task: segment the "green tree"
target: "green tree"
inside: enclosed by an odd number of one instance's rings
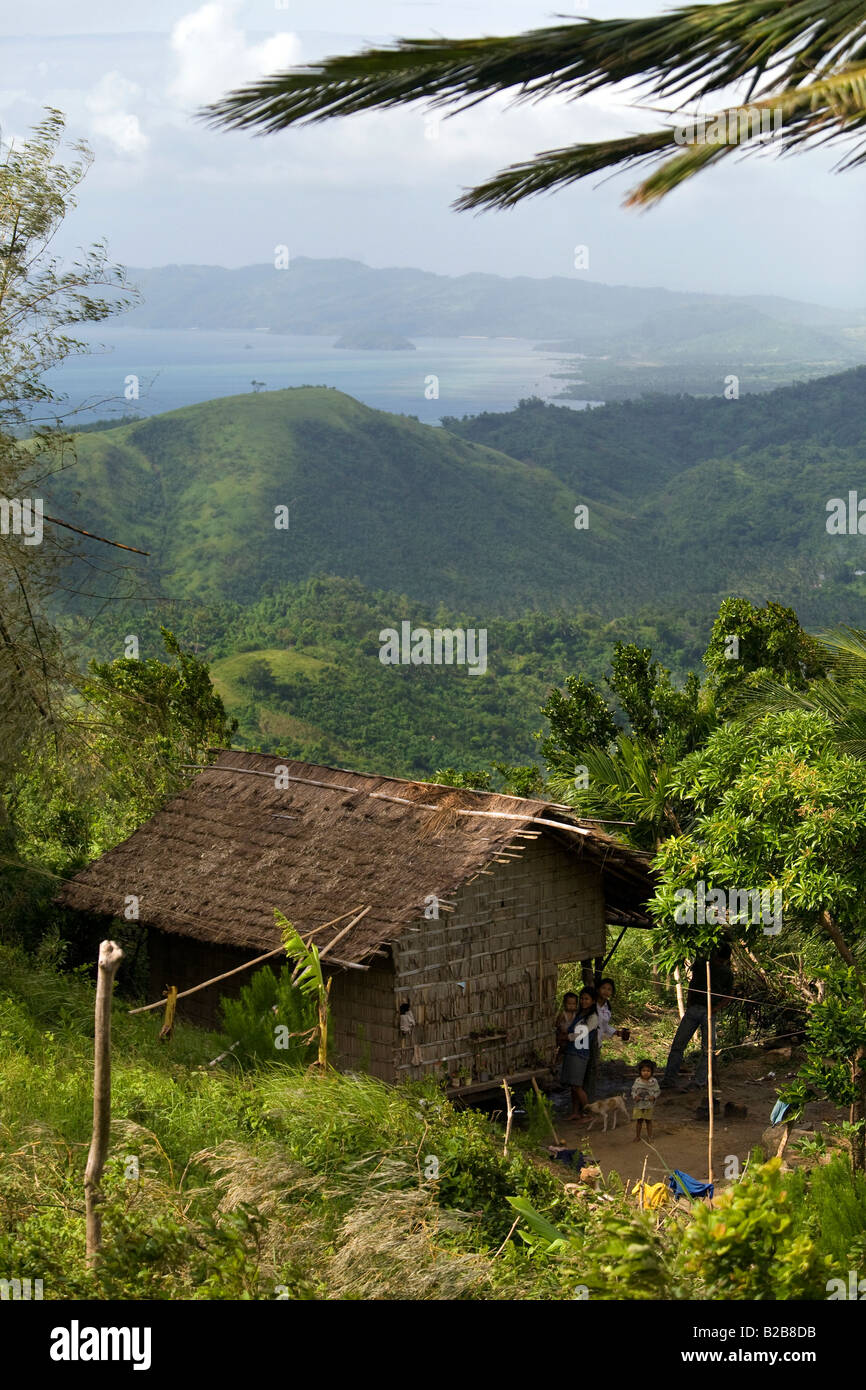
[[[709,685],[719,715],[724,718],[737,713],[750,693],[764,691],[769,686],[786,691],[805,691],[809,681],[826,674],[828,655],[817,640],[804,632],[793,609],[769,601],[762,609],[743,598],[730,597],[723,602],[713,626],[704,661],[709,677]]]
[[[255,694],[264,695],[273,695],[278,689],[278,685],[275,679],[270,663],[264,658],[254,658],[247,662],[243,671],[238,677],[238,684],[250,690]]]
[[[652,659],[651,649],[617,642],[606,682],[611,702],[591,681],[572,676],[567,679],[565,692],[553,691],[542,711],[551,728],[540,747],[549,767],[552,793],[588,817],[633,822],[627,837],[642,847],[655,849],[665,835],[680,832],[679,812],[672,793],[671,775],[675,760],[701,743],[714,722],[713,712],[702,697],[698,677],[690,673],[681,691],[672,684],[670,672]]]
[[[857,167],[866,157],[859,139],[866,120],[865,71],[860,7],[833,0],[818,10],[775,0],[725,0],[721,3],[689,5],[654,16],[626,19],[582,18],[517,35],[464,39],[401,39],[392,47],[329,58],[314,65],[261,79],[227,95],[203,113],[214,125],[276,132],[298,124],[424,101],[435,107],[463,109],[510,90],[521,103],[556,94],[570,100],[628,86],[643,107],[703,108],[724,120],[705,141],[694,141],[673,123],[643,134],[549,150],[507,169],[461,196],[458,208],[511,207],[523,199],[605,171],[651,164],[653,171],[632,190],[628,202],[649,205],[698,172],[735,154],[763,149],[761,125],[749,119],[750,113],[781,111],[783,123],[774,141],[785,152],[843,140],[852,146],[841,167]],[[744,97],[741,103],[728,105],[731,87]]]
[[[43,506],[43,534],[0,534],[0,744],[0,839],[5,825],[4,796],[7,780],[28,743],[51,737],[57,746],[64,730],[62,714],[68,711],[57,691],[69,678],[56,632],[45,615],[44,600],[60,583],[60,566],[69,556],[68,528],[45,516],[40,481],[75,462],[71,438],[63,426],[68,413],[65,403],[46,383],[46,373],[71,355],[91,350],[69,332],[78,324],[99,321],[128,305],[132,298],[121,269],[109,263],[105,246],[96,244],[64,268],[53,253],[53,244],[64,221],[76,204],[76,190],[88,170],[91,154],[81,141],[71,146],[72,162],[62,161],[64,119],[52,108],[26,141],[0,144],[0,497],[33,510]]]
[[[841,749],[858,758],[866,758],[866,633],[842,626],[814,640],[819,654],[820,672],[809,679],[792,684],[768,679],[757,684],[752,703],[752,714],[756,706],[771,709],[797,709],[822,713],[830,723],[834,738]]]
[[[855,1167],[866,1169],[866,1049],[862,1043],[866,1005],[864,958],[866,938],[866,766],[836,746],[830,724],[821,714],[786,710],[740,725],[726,725],[713,732],[705,747],[682,759],[672,776],[672,792],[694,807],[690,832],[666,840],[655,861],[661,881],[650,908],[661,928],[660,941],[668,967],[707,951],[727,930],[750,944],[770,940],[777,955],[806,940],[826,966],[850,973],[846,997],[854,990],[854,1003],[844,1007],[848,1020],[838,1036],[847,1043],[852,1095],[852,1120],[856,1128]],[[781,903],[781,935],[772,935],[743,895],[763,892]],[[708,894],[721,890],[722,898],[709,898],[704,915],[689,909],[689,897],[702,881]],[[820,1053],[813,1050],[803,1079],[806,1086],[818,1086]]]
[[[227,746],[237,724],[228,720],[221,698],[214,692],[207,665],[181,649],[172,633],[162,628],[164,647],[171,660],[122,658],[109,663],[91,663],[89,677],[81,684],[81,694],[63,711],[67,732],[63,758],[59,759],[52,745],[34,745],[12,786],[10,806],[20,850],[54,872],[67,872],[123,840],[191,779],[192,767],[208,756],[208,748]]]

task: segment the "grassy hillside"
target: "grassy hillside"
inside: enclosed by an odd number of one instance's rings
[[[373,410],[332,389],[311,387],[226,398],[78,438],[78,466],[55,480],[51,500],[73,523],[149,551],[151,558],[137,567],[152,593],[174,598],[254,600],[268,587],[322,573],[356,577],[369,587],[405,591],[415,597],[506,612],[565,598],[575,557],[572,492],[550,473],[409,419]],[[617,509],[600,504],[593,529],[580,539],[581,564],[599,570],[620,520]],[[276,507],[289,507],[289,530],[275,529]]]
[[[129,996],[122,985],[112,1004],[112,1142],[103,1182],[103,1246],[97,1273],[86,1270],[83,1185],[92,1111],[93,985],[78,972],[63,974],[0,943],[0,1073],[5,1111],[0,1136],[0,1261],[6,1277],[41,1277],[43,1299],[168,1300],[573,1300],[579,1283],[593,1300],[720,1299],[803,1300],[825,1298],[828,1278],[858,1267],[866,1221],[866,1185],[839,1152],[805,1162],[797,1155],[793,1173],[752,1161],[738,1184],[718,1177],[715,1207],[682,1204],[675,1221],[640,1212],[628,1181],[630,1144],[625,1141],[601,1188],[565,1189],[579,1173],[548,1158],[550,1114],[526,1091],[505,1157],[501,1127],[479,1111],[451,1106],[434,1080],[389,1087],[363,1074],[317,1073],[275,1057],[264,1061],[225,1053],[229,1040],[185,1024],[182,1000],[171,1042],[159,1042],[159,1016],[128,1016]],[[554,1259],[523,1218],[517,1231],[513,1197],[561,1231],[563,1247]],[[630,1014],[640,1028],[657,1025],[658,1007]],[[737,1237],[726,1246],[719,1239],[720,1211]],[[593,1134],[580,1136],[583,1152],[592,1154]]]
[[[78,465],[59,477],[50,508],[86,529],[152,551],[122,570],[114,602],[102,605],[98,619],[80,591],[105,592],[108,577],[85,570],[71,576],[67,623],[88,657],[122,656],[126,634],[138,634],[143,655],[159,655],[161,620],[214,664],[214,678],[247,744],[329,762],[422,777],[443,766],[530,761],[547,691],[573,670],[600,677],[616,640],[639,642],[680,675],[699,666],[712,618],[726,594],[787,603],[811,626],[861,621],[866,588],[864,537],[827,534],[827,501],[859,486],[866,447],[865,368],[740,401],[658,397],[581,412],[525,401],[517,411],[448,421],[446,430],[370,409],[330,388],[304,388],[224,399],[78,438]],[[426,627],[482,627],[488,633],[488,672],[474,677],[463,668],[382,666],[378,633],[405,620]],[[274,507],[289,506],[289,531],[274,529]],[[589,529],[575,530],[574,507],[589,508]]]
[[[379,658],[381,619],[442,626],[443,611],[396,594],[366,591],[357,581],[321,578],[282,587],[254,604],[170,602],[131,611],[109,607],[97,623],[78,617],[65,623],[83,658],[112,659],[123,654],[126,634],[137,633],[142,658],[163,655],[158,624],[169,626],[185,644],[210,661],[215,685],[240,725],[235,743],[317,761],[402,776],[429,776],[444,765],[475,769],[496,761],[527,763],[538,756],[534,733],[542,726],[540,707],[568,672],[579,670],[600,678],[616,640],[653,644],[659,657],[681,675],[698,664],[707,639],[707,626],[681,612],[675,625],[659,613],[637,614],[628,619],[607,620],[585,611],[488,622],[488,671],[476,677],[457,667],[383,666]],[[477,627],[478,614],[451,611],[447,621]]]
[[[154,597],[251,603],[281,584],[323,574],[357,579],[366,587],[474,613],[482,622],[531,610],[581,608],[610,618],[644,605],[679,609],[684,592],[707,613],[730,591],[824,610],[824,586],[838,584],[836,618],[852,618],[866,593],[854,571],[866,567],[863,539],[826,533],[827,501],[858,486],[866,446],[865,369],[737,400],[656,397],[580,413],[531,401],[510,413],[447,421],[444,430],[368,408],[331,388],[301,388],[226,398],[78,438],[78,465],[54,480],[51,505],[81,527],[151,551],[151,559],[137,563],[136,577]],[[274,529],[275,507],[289,507],[289,531]],[[575,506],[589,507],[589,529],[575,529]]]

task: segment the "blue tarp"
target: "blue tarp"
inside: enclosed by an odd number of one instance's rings
[[[668,1185],[678,1200],[684,1193],[684,1189],[688,1196],[697,1198],[706,1196],[713,1198],[714,1184],[700,1182],[689,1175],[679,1170],[674,1170],[668,1179]]]
[[[555,1152],[551,1155],[555,1161],[560,1161],[571,1165],[575,1167],[583,1167],[587,1165],[587,1161],[583,1153],[576,1149],[563,1148]]]

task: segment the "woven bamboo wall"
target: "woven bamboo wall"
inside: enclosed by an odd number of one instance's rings
[[[335,1050],[334,1063],[342,1071],[364,1071],[386,1080],[394,1080],[394,1048],[398,1030],[398,1015],[394,992],[394,970],[392,960],[374,957],[367,971],[347,969],[335,973],[332,980],[330,999],[332,1023],[331,1032]]]
[[[411,1034],[399,1040],[396,1062],[396,1079],[468,1070],[477,1081],[549,1062],[553,1050],[558,962],[585,959],[603,952],[606,934],[604,897],[599,873],[544,836],[527,844],[518,860],[490,865],[492,872],[463,885],[454,896],[455,912],[441,912],[438,920],[422,920],[396,943],[394,951],[396,1003],[409,1002],[416,1024]]]
[[[150,987],[149,1002],[158,1000],[168,985],[175,985],[181,992],[235,968],[251,959],[255,953],[249,949],[204,943],[151,928],[148,933],[148,946]],[[236,996],[249,980],[251,972],[244,972],[178,1002],[177,1019],[212,1028],[222,1029],[219,1000],[222,995]]]

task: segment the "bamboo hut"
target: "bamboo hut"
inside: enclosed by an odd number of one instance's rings
[[[356,906],[369,908],[348,934],[344,920],[313,936],[321,951],[333,943],[331,1002],[337,1065],[346,1070],[366,1070],[391,1082],[432,1073],[469,1083],[545,1070],[550,1060],[558,964],[602,956],[608,924],[648,925],[644,905],[652,890],[646,859],[605,832],[546,802],[339,770],[256,753],[224,751],[181,793],[124,842],[95,861],[64,886],[59,900],[71,909],[108,918],[128,916],[131,902],[147,942],[152,999],[170,985],[185,990],[280,945],[273,909],[280,909],[304,936]],[[242,987],[244,973],[179,1003],[178,1016],[209,1024],[216,1020],[219,991]]]

